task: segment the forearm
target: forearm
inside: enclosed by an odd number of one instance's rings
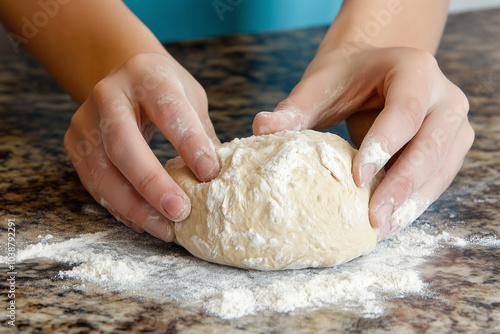
[[[410,47],[425,50],[434,54],[437,50],[447,17],[448,0],[421,0],[417,1],[407,0],[345,0],[337,17],[331,26],[320,47],[319,51],[340,48],[347,54],[354,52],[358,49],[369,46],[378,47]]]
[[[52,2],[58,5],[57,11],[52,17],[39,5],[39,1],[33,0],[24,1],[0,1],[0,18],[7,29],[13,33],[12,38],[24,45],[51,74],[68,93],[78,102],[83,102],[88,96],[93,86],[112,70],[118,67],[135,54],[146,52],[154,52],[168,54],[161,44],[143,23],[119,0],[72,0],[60,5],[57,1]],[[32,22],[36,30],[26,32],[26,21]],[[39,12],[43,13],[47,16],[46,24],[42,21],[34,22],[33,17],[44,18]]]

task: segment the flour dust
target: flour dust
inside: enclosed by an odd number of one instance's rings
[[[420,276],[418,268],[438,247],[463,247],[469,244],[500,248],[500,240],[496,237],[466,239],[454,237],[446,232],[436,233],[430,225],[419,222],[407,228],[391,239],[379,243],[372,253],[340,266],[330,268],[263,272],[226,267],[198,260],[176,245],[168,244],[143,234],[136,234],[125,227],[92,234],[86,234],[67,240],[59,240],[55,235],[39,236],[36,244],[20,246],[17,256],[18,262],[42,257],[72,265],[72,269],[61,271],[54,280],[69,280],[68,284],[75,284],[74,279],[82,282],[79,288],[87,281],[95,282],[105,288],[132,296],[163,302],[175,301],[180,307],[195,308],[221,318],[235,318],[254,314],[260,311],[289,312],[322,308],[342,309],[360,313],[363,317],[378,317],[384,313],[384,300],[388,298],[399,298],[413,294],[427,294],[426,284]],[[0,257],[1,262],[7,260]]]

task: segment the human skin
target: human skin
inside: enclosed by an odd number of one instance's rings
[[[139,232],[146,231],[162,240],[171,241],[175,238],[172,222],[185,219],[190,214],[190,201],[179,186],[172,180],[146,143],[156,125],[178,151],[199,179],[206,181],[217,175],[219,166],[213,143],[218,141],[208,114],[208,105],[205,91],[189,73],[179,65],[143,23],[120,0],[64,0],[65,4],[59,4],[58,11],[38,33],[23,44],[39,61],[58,82],[81,106],[75,113],[64,139],[64,145],[84,186],[92,196],[118,219]],[[8,30],[23,37],[23,17],[31,18],[41,10],[37,0],[0,1],[0,18]]]
[[[168,52],[140,20],[119,0],[53,1],[59,9],[36,34],[22,43],[81,106],[75,113],[64,139],[64,145],[83,184],[90,194],[119,220],[139,232],[145,231],[168,242],[174,239],[173,222],[185,219],[190,214],[190,200],[170,177],[147,144],[155,125],[161,130],[200,180],[207,181],[216,176],[220,168],[214,148],[218,141],[208,115],[208,102],[203,88]],[[358,186],[365,183],[395,155],[395,161],[371,199],[370,218],[372,225],[380,228],[379,238],[385,238],[397,230],[390,217],[409,198],[418,194],[427,205],[438,197],[453,180],[473,139],[473,132],[467,120],[468,101],[461,91],[443,76],[432,55],[436,50],[446,18],[447,0],[397,1],[402,9],[395,11],[394,0],[347,0],[329,30],[300,82],[273,113],[260,113],[253,124],[255,134],[271,133],[286,129],[326,128],[346,119],[353,141],[361,146],[354,160],[353,175]],[[0,18],[9,31],[23,36],[23,17],[30,18],[41,10],[36,0],[0,2]],[[359,28],[374,20],[373,12],[393,9],[390,23],[381,25],[381,31],[359,44]],[[373,142],[383,148],[383,159],[370,160]],[[425,158],[416,165],[412,157],[421,151],[426,148]]]
[[[437,49],[447,15],[448,1],[424,0],[420,1],[402,0],[347,0],[322,42],[315,57],[306,70],[301,80],[286,99],[279,104],[273,113],[264,112],[257,115],[253,123],[254,134],[272,133],[285,129],[325,129],[345,119],[353,142],[360,147],[354,159],[352,171],[356,183],[360,186],[368,183],[378,171],[385,166],[388,172],[370,200],[369,209],[371,225],[379,228],[379,239],[385,239],[410,223],[444,192],[460,169],[465,155],[472,145],[474,134],[467,117],[469,107],[467,99],[463,92],[443,75],[433,55]],[[366,33],[361,39],[360,30]]]

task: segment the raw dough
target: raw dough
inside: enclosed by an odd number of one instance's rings
[[[192,200],[192,210],[190,216],[184,221],[175,224],[176,241],[194,255],[211,262],[244,268],[263,270],[296,269],[310,267],[325,267],[340,264],[370,252],[376,245],[377,233],[370,225],[368,215],[368,204],[371,191],[379,182],[381,175],[377,176],[369,189],[356,186],[352,177],[351,166],[356,150],[347,142],[336,135],[308,130],[303,132],[285,131],[276,134],[237,139],[216,148],[221,164],[221,172],[213,181],[201,183],[186,166],[180,157],[168,162],[166,168],[174,180],[178,183]]]

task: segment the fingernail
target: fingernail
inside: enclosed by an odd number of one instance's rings
[[[272,116],[272,112],[266,111],[261,111],[256,115],[257,123],[254,119],[254,123],[252,124],[252,128],[254,135],[263,135],[271,133],[271,129],[267,123],[268,122],[264,122],[264,124],[262,124],[262,119],[268,119]]]
[[[360,176],[361,186],[364,186],[368,184],[372,179],[375,174],[376,170],[376,166],[372,163],[368,163],[361,166],[360,171]]]
[[[183,198],[177,195],[171,194],[166,194],[162,200],[163,204],[163,207],[167,214],[169,219],[174,221],[178,221],[182,220],[186,218],[189,207],[186,203],[186,199]]]
[[[375,214],[377,218],[378,222],[378,227],[384,228],[384,225],[389,225],[389,220],[393,213],[394,207],[394,205],[390,203],[386,203],[381,206],[376,210]]]
[[[204,154],[197,158],[195,163],[196,173],[200,180],[205,182],[210,180],[217,176],[217,173],[219,169],[219,164],[218,160],[213,158],[207,154]]]

